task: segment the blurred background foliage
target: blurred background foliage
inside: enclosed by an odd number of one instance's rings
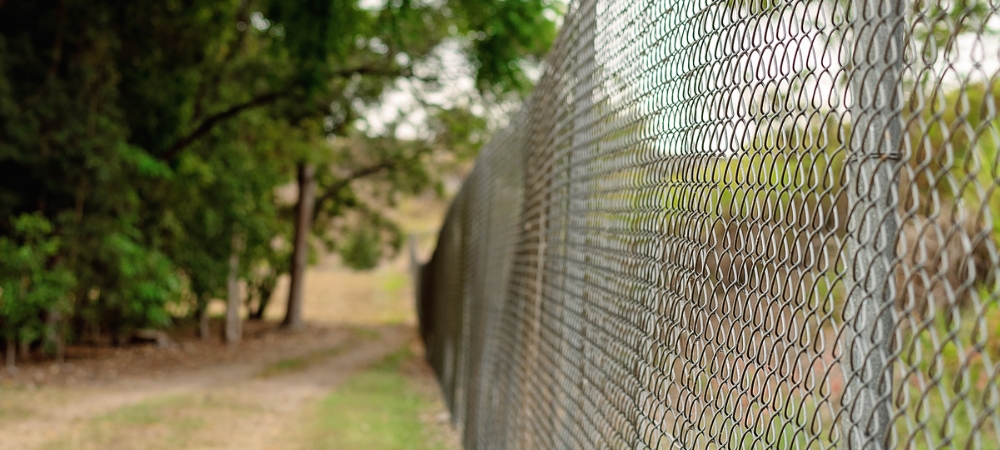
[[[457,162],[472,160],[495,119],[492,106],[520,99],[531,87],[531,75],[554,37],[560,3],[549,0],[368,1],[348,0],[215,0],[111,1],[59,0],[0,2],[0,331],[8,349],[30,351],[66,341],[125,342],[136,329],[168,326],[182,316],[202,315],[209,300],[225,297],[232,256],[238,263],[237,277],[246,282],[251,317],[261,317],[279,275],[289,272],[291,254],[306,250],[294,246],[296,202],[309,201],[312,213],[303,227],[314,236],[302,242],[326,244],[352,266],[369,268],[402,244],[399,228],[384,213],[402,195],[442,190],[442,179]],[[287,195],[305,165],[315,168],[315,198]],[[382,107],[408,109],[419,125],[400,115],[377,124],[368,123],[372,111]],[[455,91],[455,72],[468,79],[469,90]],[[410,91],[411,100],[392,102],[388,93]]]

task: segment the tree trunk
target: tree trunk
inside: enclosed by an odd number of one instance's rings
[[[225,342],[229,344],[234,344],[240,342],[242,335],[242,327],[240,315],[240,310],[241,302],[239,284],[239,255],[243,249],[243,236],[238,233],[234,233],[232,240],[232,248],[229,263],[229,272],[227,282],[227,307],[225,329]]]
[[[302,328],[302,294],[304,283],[305,269],[308,263],[308,238],[310,233],[315,197],[315,167],[307,163],[300,163],[298,167],[298,181],[299,187],[298,202],[296,208],[296,220],[294,244],[291,262],[289,294],[286,313],[283,323],[283,328],[295,330]]]
[[[208,300],[204,300],[201,305],[200,310],[198,314],[199,322],[199,336],[201,340],[206,341],[210,339],[210,334],[211,334],[209,318],[208,307]]]
[[[46,319],[48,329],[46,334],[46,338],[50,346],[54,349],[56,362],[62,365],[65,361],[65,341],[63,335],[62,314],[58,309],[54,308],[48,311]]]
[[[248,319],[251,320],[262,320],[275,288],[278,280],[277,271],[273,277],[269,275],[261,285],[256,287],[254,295],[256,296],[257,300],[256,307],[249,312]],[[248,309],[250,306],[249,301],[248,303]]]
[[[32,342],[26,339],[22,339],[19,343],[19,347],[20,347],[19,351],[22,361],[26,359],[30,355],[31,351],[31,346]]]
[[[12,372],[16,371],[15,358],[15,348],[16,344],[14,339],[9,336],[6,340],[6,350],[5,367],[8,372]]]

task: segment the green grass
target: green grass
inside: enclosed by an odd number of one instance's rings
[[[259,378],[269,378],[303,371],[315,364],[328,358],[336,356],[343,352],[349,345],[354,343],[350,341],[342,345],[326,349],[315,351],[303,356],[287,358],[270,364],[261,371],[257,376]]]
[[[999,381],[993,377],[993,369],[1000,356],[1000,305],[995,300],[987,300],[979,307],[951,311],[941,307],[924,329],[906,330],[899,363],[911,376],[894,380],[894,399],[906,398],[905,404],[896,405],[905,410],[895,421],[894,439],[895,447],[916,450],[948,448],[994,448],[1000,436],[991,415],[1000,389]],[[763,426],[731,441],[730,448],[747,449],[765,447],[779,449],[808,448],[812,437],[798,430],[810,422],[817,413],[814,405],[804,404],[797,421],[776,414]],[[815,439],[828,439],[833,418],[827,414],[821,414],[824,432]],[[984,291],[978,296],[982,299],[993,299],[995,295]],[[757,442],[753,436],[766,436],[763,443]]]
[[[283,359],[270,364],[257,374],[257,378],[269,378],[304,371],[315,364],[340,354],[347,349],[357,344],[361,340],[373,340],[379,337],[380,333],[376,330],[360,327],[356,327],[351,330],[351,336],[344,342],[336,346],[311,352],[305,355]]]
[[[381,290],[388,294],[398,294],[409,285],[409,275],[404,272],[392,272],[383,276],[381,282]]]
[[[121,408],[86,421],[79,425],[77,430],[68,436],[47,443],[42,449],[78,450],[89,449],[141,449],[148,450],[187,448],[197,444],[206,444],[210,446],[212,442],[198,442],[196,433],[209,425],[216,416],[227,414],[244,414],[248,412],[245,405],[238,404],[217,396],[207,396],[188,394],[154,398]]]
[[[405,290],[409,288],[410,284],[410,277],[407,272],[399,271],[393,271],[378,275],[378,288],[377,297],[383,301],[393,302],[397,302],[405,296]],[[411,314],[409,308],[387,307],[381,317],[380,322],[386,324],[398,324],[405,323]]]
[[[267,366],[258,376],[258,378],[268,378],[285,374],[302,371],[310,365],[309,356],[305,356],[303,357],[295,357],[281,360]]]
[[[25,405],[27,397],[23,388],[17,387],[10,387],[0,386],[0,424],[16,420],[22,420],[30,417],[34,415],[34,411]]]
[[[419,416],[431,408],[430,400],[415,389],[400,371],[400,367],[405,360],[412,357],[405,349],[392,354],[366,371],[354,376],[335,392],[324,399],[319,406],[314,420],[309,425],[305,449],[359,449],[382,450],[407,449],[440,449],[444,447],[434,441]]]
[[[999,433],[991,419],[977,425],[983,416],[988,416],[1000,386],[992,374],[993,365],[1000,359],[1000,306],[994,301],[987,301],[980,311],[966,310],[959,313],[957,321],[948,320],[946,311],[940,311],[927,329],[909,338],[904,346],[902,357],[904,363],[914,371],[910,378],[898,381],[908,396],[907,415],[918,422],[910,425],[901,420],[897,422],[897,435],[904,441],[912,433],[913,439],[910,449],[932,449],[948,443],[956,448],[972,448],[976,440],[986,443],[996,443]],[[988,299],[991,295],[984,291],[981,296]],[[974,343],[981,344],[982,350],[977,350]]]
[[[369,340],[373,340],[377,339],[382,335],[379,331],[374,329],[363,327],[355,327],[350,331],[356,336],[363,339]]]
[[[78,400],[80,393],[71,389],[50,387],[44,388],[38,388],[10,383],[8,384],[0,384],[0,425],[15,422],[44,417],[46,412]]]

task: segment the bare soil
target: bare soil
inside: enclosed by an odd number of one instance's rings
[[[422,348],[417,338],[413,294],[405,254],[373,271],[356,272],[343,268],[334,256],[326,256],[307,273],[304,296],[305,329],[294,333],[284,332],[276,325],[285,308],[287,280],[281,280],[264,322],[245,322],[243,342],[232,346],[221,343],[221,322],[215,320],[210,341],[197,339],[193,326],[173,330],[170,344],[162,347],[153,343],[124,346],[75,346],[67,349],[66,362],[60,365],[47,360],[19,361],[17,374],[0,372],[0,450],[37,449],[283,449],[300,447],[302,423],[308,423],[321,400],[349,378],[407,346],[413,356],[400,367],[411,387],[427,398],[428,409],[420,414],[426,430],[447,449],[458,449],[458,438],[447,424],[447,415],[431,370],[422,362]],[[427,256],[433,246],[433,231],[439,227],[446,203],[436,198],[410,200],[394,213],[407,231],[417,233],[421,255]],[[220,314],[225,306],[217,302],[210,310]]]
[[[313,319],[301,332],[283,332],[275,321],[246,322],[243,343],[228,346],[221,341],[221,322],[213,323],[213,340],[202,341],[186,328],[174,333],[170,345],[142,344],[120,347],[70,346],[64,365],[43,361],[21,362],[17,374],[0,374],[0,450],[101,448],[132,449],[169,448],[254,449],[290,448],[300,423],[307,420],[313,405],[350,377],[408,345],[414,354],[422,354],[412,316],[412,295],[397,263],[371,273],[357,274],[327,263],[311,271],[307,279],[306,313]],[[435,398],[438,394],[431,372],[418,357],[406,363],[404,372],[417,389]],[[447,416],[439,399],[423,418],[436,433],[452,433],[444,423]],[[164,421],[164,425],[143,423],[141,415],[156,413],[149,421]],[[284,305],[278,302],[271,311],[279,314]],[[442,440],[454,444],[458,439],[449,435]],[[176,427],[188,423],[190,430]],[[135,421],[144,426],[129,426]]]

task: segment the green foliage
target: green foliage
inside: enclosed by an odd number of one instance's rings
[[[957,34],[978,32],[982,30],[986,34],[996,34],[987,25],[994,13],[992,5],[988,2],[983,0],[955,0],[951,2],[928,2],[920,0],[911,3],[913,9],[921,18],[915,21],[912,32],[915,39],[921,43],[922,57],[927,62],[941,57],[936,51],[946,49],[954,51],[958,41],[953,37]]]
[[[556,33],[554,23],[546,17],[546,11],[555,11],[559,4],[553,1],[524,0],[490,1],[472,0],[459,0],[455,9],[459,33],[474,35],[470,51],[472,58],[477,64],[477,81],[481,89],[495,87],[503,90],[528,88],[532,85],[526,78],[522,58],[529,56],[539,58],[545,54]]]
[[[382,254],[381,240],[376,230],[372,230],[368,228],[362,228],[351,231],[343,240],[343,244],[339,247],[339,253],[344,264],[358,270],[375,268],[381,258]]]
[[[435,130],[439,136],[437,144],[454,152],[459,161],[469,161],[474,160],[482,146],[486,143],[488,126],[487,120],[466,108],[455,108],[436,111],[434,119]]]
[[[528,86],[524,70],[546,51],[555,32],[549,0],[432,2],[390,1],[368,10],[357,0],[221,0],[109,1],[62,0],[58,2],[0,2],[0,231],[4,255],[31,255],[4,262],[4,322],[25,324],[22,339],[33,340],[40,334],[40,311],[59,303],[72,337],[114,336],[125,340],[134,328],[168,326],[168,310],[197,312],[225,293],[229,256],[240,253],[239,275],[262,298],[288,266],[292,205],[277,192],[293,180],[300,161],[318,166],[319,196],[314,232],[357,267],[371,267],[401,244],[401,230],[384,213],[398,198],[439,186],[442,172],[434,163],[471,157],[483,140],[484,113],[471,114],[470,104],[416,104],[430,123],[417,137],[397,138],[394,125],[382,136],[360,131],[360,119],[407,79],[429,92],[442,88],[434,68],[444,46],[464,52],[482,91],[494,95]],[[23,220],[23,216],[47,224],[44,233]]]
[[[0,236],[0,327],[3,331],[2,339],[30,342],[42,336],[44,329],[44,313],[54,310],[67,308],[69,294],[75,282],[71,273],[55,259],[60,250],[60,239],[52,234],[52,224],[39,214],[22,214],[12,221],[13,233],[11,237]]]
[[[939,180],[928,180],[923,177],[907,181],[914,184],[922,197],[929,196],[932,190],[952,201],[963,200],[966,210],[985,213],[991,220],[995,236],[1000,243],[1000,194],[995,192],[1000,182],[1000,119],[985,120],[985,116],[994,114],[990,110],[1000,103],[1000,83],[974,82],[927,99],[922,103],[915,101],[908,105],[911,125],[908,138],[912,148],[909,163],[926,165],[929,172],[948,174],[946,178]]]
[[[105,261],[114,262],[104,267],[105,279],[108,284],[100,287],[99,296],[85,310],[95,317],[114,318],[116,323],[113,330],[120,333],[132,327],[160,327],[168,325],[170,321],[165,309],[166,304],[179,296],[180,284],[174,265],[163,253],[150,249],[133,239],[123,234],[114,234],[106,238],[107,244],[101,248],[107,253]]]

